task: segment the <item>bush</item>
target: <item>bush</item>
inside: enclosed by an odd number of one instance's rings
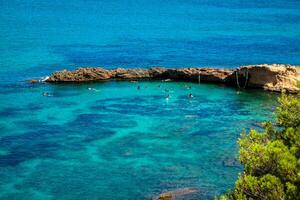
[[[283,95],[279,99],[279,107],[275,110],[276,118],[276,125],[269,122],[264,123],[264,132],[259,132],[253,129],[248,133],[242,133],[238,143],[240,147],[239,156],[239,160],[244,166],[244,172],[240,174],[233,190],[232,190],[219,198],[223,200],[230,199],[239,199],[244,200],[248,199],[281,200],[295,200],[300,199],[300,114],[300,96]]]

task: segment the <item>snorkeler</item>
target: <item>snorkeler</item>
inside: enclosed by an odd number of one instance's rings
[[[97,91],[95,92],[100,91],[94,88],[88,88],[88,90],[93,91]]]
[[[166,100],[169,100],[170,99],[170,95],[169,94],[166,96]]]
[[[53,96],[53,95],[47,92],[45,92],[44,91],[43,96],[49,96],[47,97],[52,96]]]

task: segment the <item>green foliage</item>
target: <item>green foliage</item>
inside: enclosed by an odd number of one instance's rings
[[[295,128],[300,126],[300,116],[299,118],[300,112],[300,104],[299,95],[298,97],[283,95],[282,96],[279,100],[280,105],[277,109],[276,111],[277,119],[279,125],[285,127],[283,128],[288,128],[290,127]]]
[[[296,200],[300,199],[300,96],[293,96],[284,94],[279,99],[280,106],[275,111],[277,123],[273,124],[269,122],[264,123],[264,132],[259,132],[253,129],[248,133],[243,132],[238,142],[239,146],[240,146],[239,157],[240,162],[244,165],[244,172],[239,177],[236,183],[235,188],[228,193],[219,198],[223,200],[230,199],[247,200],[245,199],[278,200]]]
[[[300,81],[298,79],[296,85],[299,89],[300,87]]]

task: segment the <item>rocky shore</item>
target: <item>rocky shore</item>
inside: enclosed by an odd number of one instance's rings
[[[68,71],[66,70],[55,72],[44,81],[51,83],[76,82],[86,82],[112,80],[128,80],[132,81],[139,80],[163,80],[168,79],[176,81],[206,82],[213,83],[220,83],[233,86],[240,88],[261,88],[270,91],[281,92],[298,93],[300,90],[300,66],[285,65],[277,64],[269,65],[266,64],[262,65],[256,65],[242,66],[235,69],[203,68],[166,68],[156,67],[148,69],[126,69],[120,68],[109,70],[100,67],[88,68],[79,68],[73,71]]]

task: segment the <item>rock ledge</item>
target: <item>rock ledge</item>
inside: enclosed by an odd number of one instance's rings
[[[72,82],[86,82],[112,80],[158,80],[169,79],[177,81],[206,82],[217,83],[221,83],[242,88],[261,88],[269,91],[297,93],[300,91],[300,66],[296,66],[279,64],[268,65],[267,63],[262,65],[256,65],[242,66],[235,69],[203,68],[166,68],[156,67],[148,69],[128,69],[120,68],[109,70],[100,67],[88,68],[79,68],[73,71],[69,71],[65,70],[56,72],[46,79],[45,82],[53,83]]]

